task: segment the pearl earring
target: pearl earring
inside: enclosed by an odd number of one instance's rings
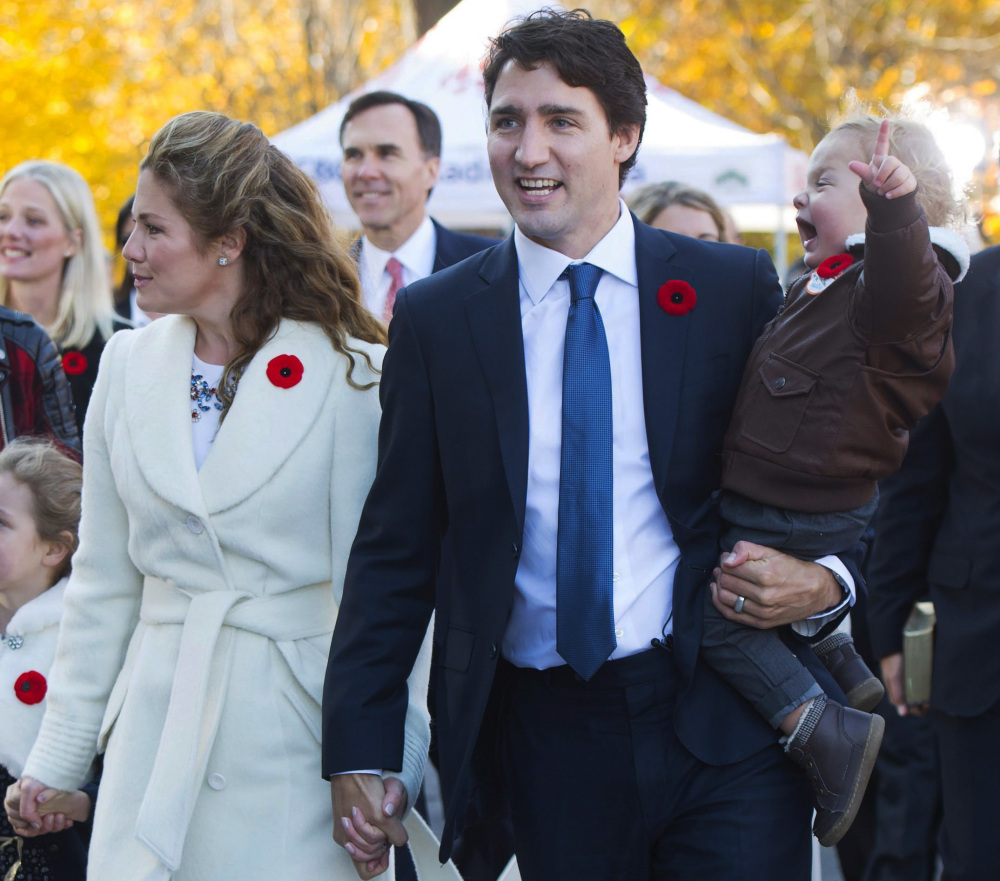
[[[218,257],[218,263],[220,266],[224,266],[228,265],[228,259],[225,255]]]

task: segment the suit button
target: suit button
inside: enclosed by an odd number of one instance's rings
[[[207,779],[208,785],[214,790],[219,791],[223,790],[227,784],[226,778],[222,774],[216,773],[211,773]]]
[[[492,643],[490,648],[489,655],[490,659],[495,659],[498,654],[498,648],[496,643]]]
[[[519,555],[519,550],[518,545],[516,543],[512,543],[512,556],[516,559]]]
[[[189,516],[186,521],[187,527],[191,533],[198,535],[204,532],[204,525],[197,517]]]
[[[781,390],[786,384],[786,379],[783,377],[779,377],[773,381],[773,388]]]

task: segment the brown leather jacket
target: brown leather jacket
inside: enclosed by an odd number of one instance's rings
[[[909,430],[942,399],[955,364],[951,340],[953,282],[937,258],[924,214],[913,194],[890,201],[861,189],[869,217],[863,242],[853,250],[853,263],[814,294],[824,283],[815,271],[792,282],[782,309],[763,332],[748,361],[723,448],[722,487],[773,507],[819,514],[854,509],[871,501],[878,480],[899,468],[906,450]],[[954,234],[956,250],[964,246]]]

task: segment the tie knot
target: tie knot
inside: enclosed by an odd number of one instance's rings
[[[403,278],[402,274],[403,266],[399,260],[393,256],[388,259],[385,268],[397,289],[403,286]]]
[[[588,263],[570,264],[563,274],[569,281],[572,302],[576,303],[581,299],[593,299],[600,279],[603,273],[603,269]]]

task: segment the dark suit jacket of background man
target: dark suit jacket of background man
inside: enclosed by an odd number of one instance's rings
[[[869,574],[872,585],[869,614],[873,650],[879,658],[902,651],[902,628],[913,602],[929,589],[937,615],[931,706],[948,714],[964,717],[977,716],[1000,701],[1000,358],[996,353],[1000,336],[1000,246],[974,255],[967,278],[955,288],[953,328],[956,368],[942,403],[912,431],[909,451],[900,472],[881,484],[882,495]]]
[[[445,227],[431,217],[436,235],[436,251],[432,272],[436,273],[496,244],[498,240],[477,235],[456,232]],[[351,245],[350,254],[359,263],[363,240],[359,238]]]
[[[398,296],[381,383],[383,411],[376,478],[366,503],[348,568],[324,693],[323,773],[401,765],[406,704],[405,682],[431,614],[436,609],[434,682],[441,782],[446,814],[440,858],[447,858],[467,798],[473,760],[480,772],[494,768],[495,702],[489,700],[512,601],[523,530],[528,466],[528,409],[516,255],[512,239],[402,290]],[[686,748],[704,762],[727,765],[775,744],[775,734],[744,700],[697,660],[705,591],[718,555],[719,522],[710,498],[719,482],[721,444],[747,357],[764,324],[775,314],[783,295],[772,264],[765,252],[701,241],[656,230],[635,221],[644,407],[653,479],[680,551],[673,592],[674,656],[683,685],[675,715],[675,730]],[[697,304],[686,316],[670,316],[657,305],[657,290],[669,279],[685,279],[696,290]],[[802,659],[829,690],[836,688],[808,650]]]

